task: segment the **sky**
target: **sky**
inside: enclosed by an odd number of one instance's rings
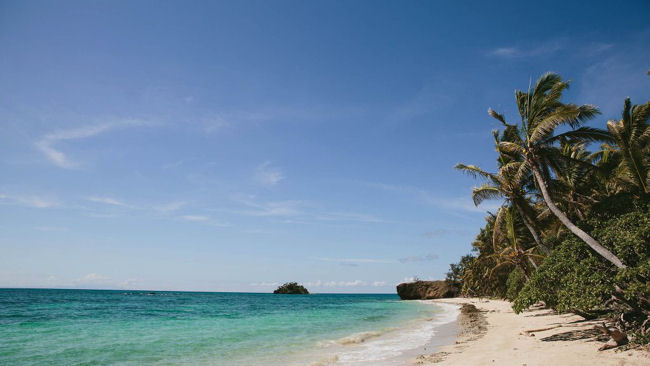
[[[313,292],[395,293],[395,284],[414,278],[442,280],[450,264],[468,252],[487,212],[501,205],[497,200],[475,207],[469,194],[477,182],[452,169],[459,161],[495,170],[495,154],[490,131],[500,126],[486,112],[489,106],[517,122],[513,91],[525,88],[541,74],[552,70],[573,81],[564,101],[595,104],[603,111],[589,126],[604,127],[607,120],[619,117],[625,96],[640,104],[650,97],[650,3],[646,1],[550,1],[540,2],[400,1],[0,1],[0,287],[26,287],[268,292],[285,281],[299,281]]]

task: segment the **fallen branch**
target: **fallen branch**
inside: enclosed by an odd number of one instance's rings
[[[522,331],[520,334],[530,336],[534,336],[533,332],[534,333],[549,330],[557,328],[564,326],[560,324],[561,325],[556,325],[551,327],[536,329]]]
[[[610,336],[610,340],[604,345],[597,350],[601,351],[618,347],[627,343],[628,343],[628,339],[626,333],[623,332],[617,329],[611,330],[607,327],[605,323],[602,323],[602,326],[595,325],[594,328],[600,330],[604,334]]]

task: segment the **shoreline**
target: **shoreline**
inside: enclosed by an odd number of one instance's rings
[[[358,333],[354,333],[343,338],[328,341],[306,353],[305,357],[285,364],[308,365],[312,366],[335,365],[365,365],[380,366],[407,365],[414,358],[423,353],[432,352],[443,346],[453,344],[460,330],[456,320],[460,314],[459,307],[454,304],[439,304],[428,301],[415,300],[427,307],[431,306],[439,309],[429,317],[410,320],[406,323],[380,331],[365,331]]]
[[[597,350],[604,342],[594,327],[600,321],[584,321],[582,317],[574,314],[557,314],[547,309],[531,310],[515,315],[507,301],[472,298],[451,298],[449,299],[426,300],[432,303],[462,305],[469,304],[475,306],[480,312],[474,316],[459,315],[457,322],[461,330],[454,344],[438,347],[435,353],[422,354],[411,361],[415,365],[455,365],[459,366],[492,364],[497,365],[539,366],[558,365],[578,365],[591,366],[595,365],[638,366],[650,364],[650,353],[640,350],[623,350],[614,349],[602,351]],[[553,328],[529,333],[525,331],[542,329]],[[481,319],[485,321],[483,329]]]

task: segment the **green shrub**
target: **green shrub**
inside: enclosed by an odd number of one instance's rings
[[[506,282],[507,290],[506,294],[506,298],[511,301],[515,300],[523,287],[526,281],[525,277],[520,269],[515,269],[510,273]]]
[[[644,203],[635,207],[627,207],[631,212],[619,215],[602,214],[593,216],[584,223],[598,240],[628,265],[626,269],[618,270],[589,248],[584,242],[573,236],[566,238],[544,261],[519,293],[513,305],[514,311],[519,312],[540,301],[544,301],[547,305],[561,312],[572,311],[583,315],[607,310],[604,304],[616,294],[615,285],[622,289],[623,298],[630,304],[639,308],[647,308],[650,295],[650,286],[648,282],[650,275],[650,211]]]

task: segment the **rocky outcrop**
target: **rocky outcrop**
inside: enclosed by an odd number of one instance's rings
[[[418,281],[414,282],[397,284],[397,292],[402,300],[427,299],[432,299],[452,297],[456,296],[454,290],[448,285],[446,281]]]

